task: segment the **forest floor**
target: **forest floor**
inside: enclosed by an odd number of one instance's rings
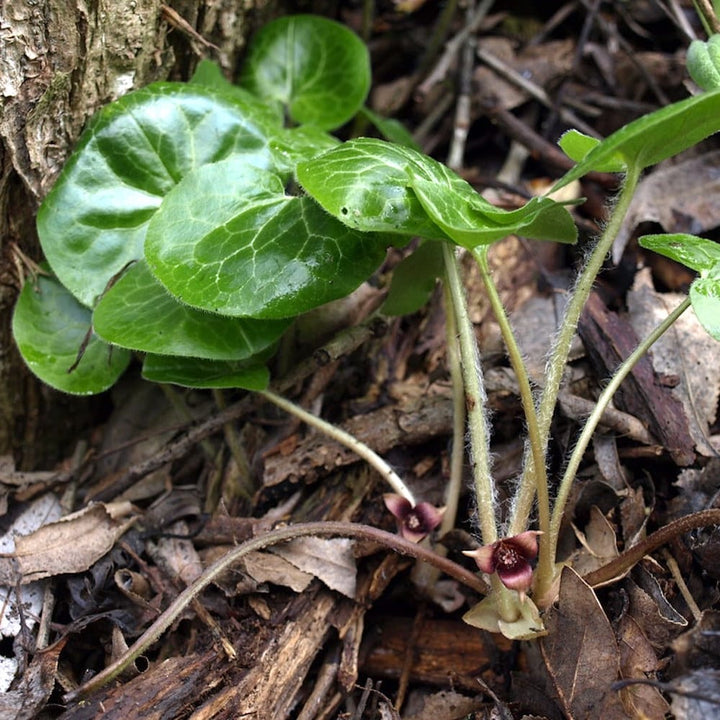
[[[298,522],[349,521],[394,530],[380,477],[346,449],[250,394],[160,390],[131,371],[107,398],[104,423],[87,431],[58,467],[22,475],[6,470],[11,525],[75,512],[43,546],[44,577],[20,610],[16,636],[3,642],[2,669],[14,684],[0,701],[3,717],[348,719],[559,718],[720,718],[720,532],[711,528],[681,535],[609,585],[593,590],[579,578],[635,541],[670,522],[716,505],[720,483],[717,347],[688,312],[654,350],[648,376],[619,393],[583,460],[568,507],[561,548],[578,574],[564,581],[544,639],[520,643],[470,626],[461,617],[481,599],[475,590],[366,540],[310,537],[247,556],[195,598],[121,677],[85,697],[76,688],[123,654],[212,562],[249,538]],[[369,104],[379,114],[401,120],[425,152],[444,162],[460,148],[459,173],[490,201],[510,209],[548,188],[569,165],[555,142],[571,126],[603,138],[636,117],[690,94],[684,60],[690,32],[704,37],[690,2],[498,2],[482,17],[459,7],[438,35],[442,3],[379,2],[367,36],[375,79]],[[420,312],[397,318],[378,316],[392,272],[406,250],[393,250],[375,277],[350,297],[299,322],[273,371],[274,387],[307,409],[347,429],[387,459],[420,497],[441,507],[448,475],[453,423],[442,292],[437,288]],[[635,238],[650,231],[710,234],[720,226],[719,150],[713,141],[647,172],[578,331],[552,430],[550,477],[555,482],[602,385],[628,349],[686,295],[692,276],[678,265],[643,252]],[[492,272],[519,336],[532,380],[541,387],[548,344],[575,271],[600,229],[619,178],[607,175],[584,180],[569,190],[586,201],[572,208],[581,233],[576,247],[507,237],[490,251]],[[502,501],[522,469],[524,423],[521,405],[480,276],[467,261],[464,276],[492,409],[492,465]],[[477,546],[479,539],[468,473],[454,530],[434,539],[456,563],[476,569],[460,551]],[[335,17],[363,35],[361,4]],[[53,573],[54,561],[71,554],[77,562],[74,572]],[[618,680],[643,681],[621,689]],[[345,134],[371,131],[356,125]]]

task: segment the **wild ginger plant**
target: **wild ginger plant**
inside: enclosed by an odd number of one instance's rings
[[[720,340],[720,255],[714,242],[686,236],[644,240],[647,247],[672,256],[700,272],[687,301],[654,331],[618,370],[598,402],[566,464],[552,501],[546,467],[551,421],[571,343],[581,313],[645,169],[688,148],[720,130],[720,90],[713,88],[640,118],[600,141],[570,130],[559,143],[577,165],[555,183],[554,191],[593,171],[622,173],[623,183],[603,231],[578,276],[551,351],[543,388],[533,388],[486,259],[489,246],[511,234],[544,241],[574,243],[578,234],[568,208],[545,195],[511,212],[495,208],[449,168],[408,146],[369,137],[340,142],[330,134],[361,110],[370,84],[368,50],[347,28],[322,18],[295,15],[266,25],[251,45],[238,87],[227,82],[212,64],[202,63],[190,83],[158,83],[128,94],[100,111],[90,124],[38,214],[38,231],[48,271],[23,287],[13,318],[14,337],[29,367],[41,380],[62,391],[81,394],[101,392],[114,384],[137,352],[146,380],[200,388],[241,388],[256,392],[361,452],[388,480],[399,497],[386,500],[400,527],[415,538],[436,526],[441,517],[416,498],[389,466],[371,451],[270,391],[267,363],[294,317],[352,292],[379,267],[389,246],[404,246],[413,236],[424,239],[415,255],[414,284],[428,288],[438,278],[445,284],[451,348],[459,359],[458,396],[466,401],[477,523],[483,548],[469,552],[492,583],[488,596],[465,616],[471,624],[515,638],[533,638],[544,632],[540,610],[551,602],[558,573],[557,546],[560,525],[577,468],[605,406],[633,364],[691,303],[708,331]],[[523,402],[528,437],[523,472],[507,519],[500,515],[490,459],[490,426],[480,358],[455,257],[458,248],[475,258],[499,323]],[[395,305],[415,306],[417,289],[398,282],[390,294]],[[268,543],[292,537],[291,529],[269,539]]]

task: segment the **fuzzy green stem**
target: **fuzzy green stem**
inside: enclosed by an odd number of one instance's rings
[[[640,174],[640,168],[628,166],[624,182],[609,220],[600,239],[590,255],[578,279],[574,290],[567,305],[562,324],[558,332],[550,359],[538,412],[539,431],[543,449],[543,456],[546,456],[550,427],[571,344],[580,316],[597,277],[619,231],[637,186]],[[524,475],[534,473],[534,463],[531,456],[526,456]]]
[[[564,511],[570,491],[581,461],[599,422],[611,399],[637,363],[647,352],[650,348],[677,320],[690,306],[690,298],[685,298],[636,348],[619,367],[610,381],[600,394],[592,412],[587,419],[585,425],[569,460],[558,490],[546,543],[552,550],[554,558]],[[546,574],[538,569],[536,579],[538,594],[542,595],[544,590],[553,582],[552,573]]]
[[[515,535],[527,529],[527,523],[536,489],[539,503],[538,512],[541,531],[548,532],[550,517],[547,478],[534,398],[525,364],[517,340],[494,282],[489,268],[487,246],[473,250],[473,254],[476,259],[487,290],[489,299],[505,343],[509,360],[517,378],[520,396],[526,418],[528,437],[533,461],[540,470],[534,473],[536,483],[527,483],[519,488],[515,501],[514,513],[508,529],[508,535]]]
[[[529,445],[534,467],[533,477],[524,477],[515,497],[513,510],[508,529],[508,536],[516,535],[526,530],[535,494],[538,499],[538,522],[540,531],[548,533],[550,525],[550,511],[547,475],[534,398],[525,364],[513,330],[491,274],[488,262],[488,246],[482,246],[472,251],[486,287],[489,299],[507,349],[508,356],[518,382],[519,391],[525,414]],[[553,559],[544,548],[545,543],[541,541],[540,555],[538,563],[538,569],[545,567],[547,572],[552,572]]]
[[[448,484],[445,497],[445,510],[441,524],[438,530],[440,537],[455,527],[457,512],[463,481],[464,449],[464,442],[466,423],[465,396],[457,338],[457,325],[447,282],[443,286],[446,314],[447,360],[452,387],[453,409],[453,431]]]
[[[90,694],[116,678],[126,670],[156,642],[200,593],[247,554],[258,551],[279,543],[301,537],[314,536],[339,536],[355,538],[378,543],[399,553],[431,563],[455,579],[481,594],[488,594],[489,588],[478,576],[459,565],[399,536],[370,526],[343,522],[312,522],[283,527],[254,538],[234,548],[206,569],[198,579],[179,594],[169,606],[122,656],[83,685],[65,696],[65,701],[70,702]]]
[[[495,513],[495,493],[490,469],[489,434],[489,425],[487,415],[487,399],[474,329],[468,314],[466,300],[458,269],[453,246],[443,242],[443,254],[448,294],[457,323],[459,350],[467,410],[468,430],[471,448],[471,461],[479,524],[483,543],[490,544],[496,541],[498,536]]]
[[[269,390],[259,391],[264,398],[346,447],[368,462],[384,479],[394,491],[409,501],[413,507],[417,504],[413,494],[389,464],[368,446],[351,434],[313,414],[307,411],[283,397]]]

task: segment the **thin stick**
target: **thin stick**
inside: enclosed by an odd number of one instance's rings
[[[712,525],[720,525],[720,509],[715,508],[697,512],[674,521],[656,531],[646,538],[630,548],[605,565],[583,576],[583,580],[592,587],[596,587],[607,584],[622,576],[645,556],[656,550],[676,537],[692,530]]]
[[[343,522],[312,522],[282,527],[250,540],[234,548],[206,569],[202,576],[180,593],[171,604],[127,651],[117,660],[77,689],[65,695],[64,700],[69,703],[96,691],[114,679],[133,664],[136,659],[154,645],[182,613],[193,599],[199,596],[202,591],[247,554],[296,538],[310,536],[340,536],[375,542],[401,554],[422,560],[439,568],[447,574],[478,593],[487,595],[489,588],[478,576],[452,561],[437,555],[427,548],[413,543],[397,535],[370,526]]]

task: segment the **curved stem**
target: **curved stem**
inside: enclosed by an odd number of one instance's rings
[[[488,248],[484,246],[473,251],[486,287],[491,305],[498,323],[506,346],[509,359],[518,381],[519,391],[525,414],[530,451],[534,465],[534,482],[528,482],[524,477],[515,497],[513,511],[507,534],[513,536],[525,531],[536,491],[538,499],[538,515],[539,529],[544,533],[548,532],[550,524],[550,511],[547,475],[543,453],[543,444],[540,435],[534,397],[532,391],[528,374],[517,340],[494,282],[488,264]],[[539,566],[546,564],[552,565],[552,558],[544,557],[541,543]]]
[[[596,587],[607,584],[623,575],[644,557],[678,536],[689,531],[711,525],[720,525],[720,508],[714,508],[695,513],[676,520],[661,528],[633,546],[605,565],[583,576],[583,580],[591,586]]]
[[[353,435],[309,412],[292,402],[270,390],[258,391],[264,398],[346,447],[368,462],[385,480],[393,490],[408,500],[412,506],[416,506],[416,499],[411,491],[387,462],[368,446]]]
[[[457,325],[459,347],[468,419],[468,428],[471,450],[471,461],[479,522],[483,544],[490,544],[496,541],[498,536],[495,513],[495,497],[494,486],[490,470],[489,433],[487,414],[487,399],[473,325],[468,315],[464,291],[460,278],[453,247],[443,242],[443,256],[450,299]]]
[[[70,702],[94,692],[129,668],[137,658],[148,650],[176,620],[192,600],[196,598],[203,590],[248,553],[261,550],[278,543],[305,536],[343,536],[376,542],[397,552],[430,563],[460,582],[481,594],[487,594],[490,590],[481,579],[461,566],[397,535],[369,526],[343,522],[311,522],[292,526],[282,527],[250,540],[234,548],[206,569],[202,576],[179,594],[171,604],[130,648],[116,661],[77,689],[67,694],[64,699]]]
[[[685,298],[636,348],[619,367],[610,381],[601,393],[586,423],[569,460],[559,487],[553,511],[547,543],[552,549],[553,557],[556,550],[560,528],[566,503],[580,463],[598,424],[611,399],[637,363],[647,352],[650,348],[677,320],[690,306],[690,298]],[[552,582],[552,576],[538,573],[536,577],[539,593]]]

